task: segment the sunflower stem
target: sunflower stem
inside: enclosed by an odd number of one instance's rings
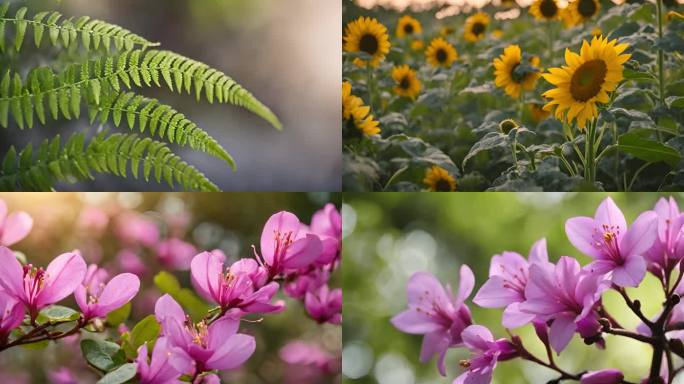
[[[585,180],[589,183],[594,184],[595,180],[596,164],[595,155],[596,147],[595,149],[596,135],[596,123],[597,119],[593,119],[589,125],[586,132],[585,141],[585,167],[584,172]]]
[[[552,21],[551,20],[547,20],[547,37],[548,61],[549,65],[553,60],[553,38],[552,34],[553,32],[553,28]]]
[[[367,80],[368,102],[369,107],[370,105],[371,111],[374,111],[373,98],[373,70],[371,66],[367,64]]]

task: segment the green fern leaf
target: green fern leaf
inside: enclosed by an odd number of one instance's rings
[[[72,135],[62,147],[59,135],[51,140],[46,140],[41,144],[37,153],[30,144],[19,153],[12,146],[4,157],[0,171],[0,191],[29,190],[51,190],[56,182],[70,182],[94,178],[94,174],[109,174],[126,178],[130,169],[132,175],[136,180],[140,175],[141,164],[145,179],[153,178],[160,182],[164,181],[172,188],[179,186],[186,190],[209,191],[219,191],[218,187],[209,180],[199,171],[185,162],[176,155],[163,143],[147,138],[142,139],[133,134],[116,134],[108,135],[106,131],[85,142],[85,135],[79,134]]]
[[[34,43],[37,47],[41,46],[45,30],[47,29],[50,44],[54,46],[61,45],[67,48],[78,44],[87,51],[96,50],[111,51],[113,41],[115,50],[132,50],[138,47],[144,49],[160,45],[149,41],[119,26],[99,20],[92,20],[86,16],[80,17],[74,21],[72,18],[59,21],[63,16],[58,12],[39,12],[31,18],[25,18],[27,9],[22,7],[11,17],[7,16],[7,11],[10,3],[5,2],[0,5],[0,52],[5,50],[5,26],[9,24],[14,26],[15,32],[14,50],[20,51],[28,28],[33,30]]]

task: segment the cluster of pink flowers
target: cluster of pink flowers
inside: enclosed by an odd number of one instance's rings
[[[561,256],[556,263],[549,261],[545,239],[541,239],[533,245],[527,260],[517,252],[505,252],[492,258],[488,278],[474,296],[473,303],[485,308],[504,308],[501,323],[509,332],[510,338],[496,339],[486,327],[475,324],[466,301],[475,286],[474,275],[468,266],[461,266],[459,288],[454,295],[449,286],[443,287],[435,277],[423,272],[414,274],[408,283],[408,309],[392,318],[393,325],[403,332],[424,335],[420,358],[424,363],[437,354],[440,374],[446,375],[444,360],[449,348],[467,347],[472,353],[471,359],[461,361],[462,373],[454,380],[454,384],[483,384],[491,382],[497,362],[518,358],[534,362],[553,370],[560,376],[552,382],[574,380],[586,384],[610,384],[627,383],[622,372],[612,368],[596,371],[568,372],[559,367],[553,359],[553,352],[560,354],[577,334],[586,344],[606,348],[605,333],[630,338],[652,345],[653,350],[651,368],[643,383],[670,383],[679,369],[673,366],[673,356],[683,357],[684,304],[679,304],[680,295],[684,292],[682,260],[684,256],[684,217],[673,198],[659,200],[654,209],[644,212],[629,226],[620,210],[611,198],[606,198],[598,207],[594,217],[575,217],[566,221],[565,229],[568,239],[579,251],[594,260],[583,267],[574,257]],[[629,297],[624,287],[639,287],[648,271],[660,280],[665,297],[662,311],[651,320],[642,313],[640,302]],[[603,294],[609,290],[617,291],[624,299],[625,303],[643,322],[636,330],[624,329],[608,312],[602,302]],[[511,330],[532,323],[538,338],[546,346],[548,361],[535,356],[525,348],[521,339]]]
[[[118,215],[115,220],[125,221],[125,225],[115,225],[115,232],[130,257],[125,265],[137,265],[140,247],[155,249],[162,264],[174,269],[189,269],[193,287],[198,294],[214,306],[199,322],[193,321],[180,304],[168,293],[155,300],[154,316],[162,329],[152,348],[143,343],[138,349],[134,362],[140,383],[157,384],[178,383],[182,376],[194,383],[220,383],[217,371],[237,368],[250,358],[256,347],[255,337],[238,332],[243,318],[250,315],[262,316],[283,311],[286,305],[284,301],[274,299],[281,288],[288,296],[302,301],[309,317],[319,323],[341,324],[342,290],[329,287],[330,276],[340,265],[341,239],[341,217],[334,205],[329,204],[313,215],[310,225],[303,224],[292,212],[278,212],[269,219],[263,228],[259,250],[255,249],[255,258],[244,258],[227,265],[227,257],[219,250],[197,252],[193,246],[178,238],[185,230],[186,222],[179,223],[170,230],[171,238],[161,240],[157,225],[143,215],[128,211]],[[30,216],[22,212],[7,216],[4,202],[0,201],[0,300],[0,350],[42,340],[54,340],[78,333],[85,327],[97,330],[96,322],[132,300],[140,288],[140,280],[136,273],[124,272],[110,278],[108,272],[94,264],[87,266],[79,250],[63,254],[53,260],[46,269],[20,263],[13,251],[6,247],[19,241],[29,233],[32,223]],[[287,363],[314,366],[322,371],[332,373],[339,367],[334,358],[314,345],[296,341],[280,352]],[[73,329],[66,332],[50,332],[46,329],[52,324],[37,321],[42,310],[72,295],[80,310]],[[81,216],[79,223],[93,233],[103,233],[110,224],[110,216],[100,209],[88,208]],[[30,329],[15,332],[22,324]]]

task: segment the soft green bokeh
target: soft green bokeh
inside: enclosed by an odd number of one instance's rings
[[[452,349],[447,356],[447,378],[439,377],[434,360],[427,364],[421,364],[418,359],[422,337],[400,333],[389,323],[390,317],[406,308],[405,288],[410,274],[419,271],[430,271],[443,282],[457,287],[460,264],[471,265],[476,277],[476,290],[486,281],[490,257],[505,250],[516,251],[526,256],[532,243],[543,237],[547,239],[550,258],[555,261],[562,255],[577,257],[583,265],[590,261],[570,244],[565,235],[564,222],[572,216],[592,216],[601,200],[610,195],[623,211],[630,224],[642,210],[651,209],[661,194],[609,194],[599,193],[565,194],[558,193],[418,194],[346,194],[343,215],[345,228],[344,261],[345,322],[343,330],[345,383],[413,384],[450,383],[460,372],[457,361],[468,357],[464,350]],[[636,382],[647,374],[651,356],[650,348],[632,341],[608,336],[606,352],[585,344],[577,337],[557,361],[565,369],[572,372],[610,367],[622,368],[630,381]],[[516,360],[499,364],[495,374],[494,383],[543,383],[556,377],[551,371],[533,364]],[[627,291],[634,297],[641,300],[647,317],[656,315],[663,296],[656,279],[649,275],[640,288]],[[475,322],[491,327],[496,337],[505,337],[506,333],[500,324],[501,310],[480,308],[469,302]],[[625,327],[634,328],[639,321],[623,304],[619,295],[610,292],[603,296],[608,309]],[[543,346],[535,338],[532,326],[514,330],[523,337],[526,346],[540,357],[545,356]],[[674,197],[684,202],[680,193]],[[347,376],[361,376],[355,381]]]

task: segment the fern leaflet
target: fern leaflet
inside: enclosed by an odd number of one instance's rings
[[[63,16],[58,12],[39,12],[32,18],[26,18],[27,9],[23,7],[17,10],[13,18],[8,16],[9,3],[1,3],[0,8],[0,52],[4,52],[6,48],[6,24],[14,24],[15,36],[13,44],[13,49],[18,52],[22,49],[26,34],[29,29],[33,31],[33,40],[36,47],[40,47],[46,35],[50,44],[54,46],[61,45],[67,48],[80,45],[87,51],[100,49],[108,53],[113,46],[118,50],[132,50],[137,46],[144,49],[158,45],[119,26],[85,16],[80,17],[76,19],[70,18],[59,21]]]
[[[111,174],[125,178],[129,170],[134,178],[138,179],[141,174],[147,182],[151,177],[160,183],[164,180],[172,189],[176,183],[187,190],[208,191],[219,191],[218,187],[205,177],[202,173],[179,158],[163,143],[147,138],[142,139],[133,134],[115,134],[107,136],[105,131],[85,143],[85,136],[81,133],[71,136],[62,147],[59,134],[50,140],[43,141],[36,154],[30,144],[18,153],[12,146],[5,156],[0,171],[0,191],[29,190],[49,191],[56,181],[72,182],[85,179],[94,179],[94,173]]]

